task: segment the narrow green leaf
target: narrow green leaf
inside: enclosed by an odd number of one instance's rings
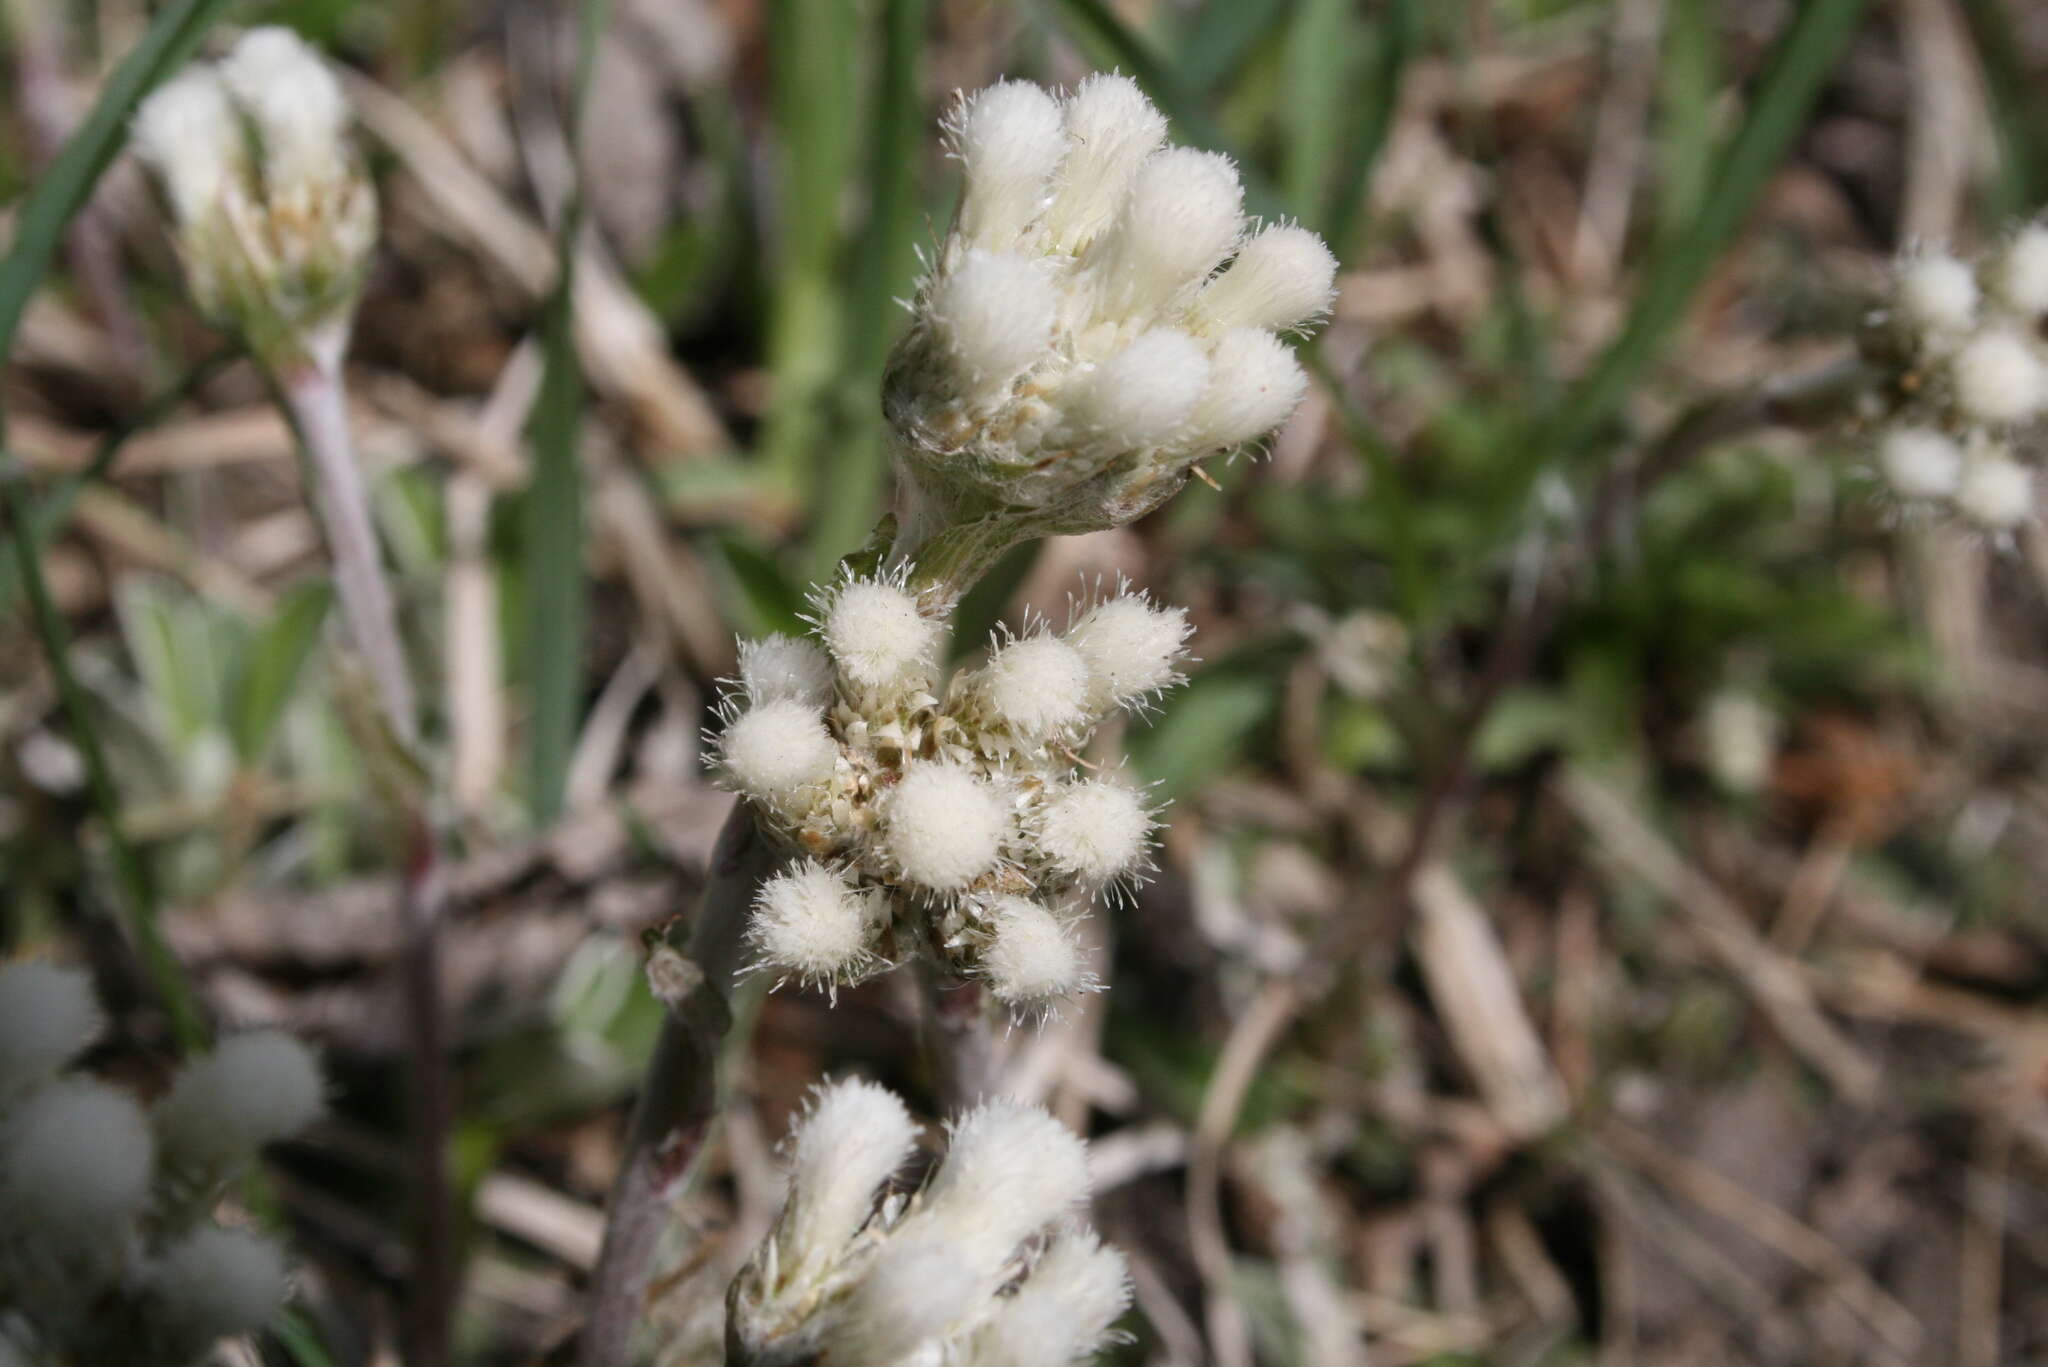
[[[1665,340],[1682,320],[1692,297],[1729,239],[1746,218],[1772,171],[1778,166],[1863,13],[1864,0],[1809,0],[1798,7],[1758,86],[1747,117],[1719,161],[1711,185],[1690,225],[1653,263],[1622,332],[1567,397],[1541,437],[1538,456],[1570,456],[1615,413],[1654,360]]]
[[[312,580],[287,593],[270,622],[257,631],[245,650],[232,691],[231,730],[238,758],[244,766],[255,766],[263,761],[314,648],[333,597],[331,584]]]
[[[1191,92],[1209,92],[1239,69],[1260,40],[1272,32],[1291,0],[1210,0],[1195,13],[1179,42],[1176,68],[1180,79]]]
[[[735,532],[714,536],[710,543],[718,551],[717,563],[726,587],[726,615],[748,635],[761,635],[773,632],[800,634],[809,629],[801,616],[805,609],[803,596],[768,554]]]
[[[1392,127],[1405,74],[1416,47],[1421,21],[1418,11],[1421,0],[1388,0],[1372,37],[1370,53],[1356,98],[1345,102],[1354,128],[1330,185],[1319,226],[1341,260],[1349,249],[1359,216],[1363,212],[1370,177]]]
[[[530,805],[536,823],[549,824],[561,811],[570,757],[578,725],[586,609],[583,573],[583,497],[579,445],[585,390],[573,325],[576,249],[585,215],[580,156],[569,198],[557,230],[558,279],[542,319],[543,376],[527,431],[533,451],[533,479],[525,497],[524,591],[529,614],[527,640],[531,696],[530,741]],[[607,15],[604,0],[585,0],[582,17],[576,86],[564,128],[571,148],[577,148],[597,43]]]

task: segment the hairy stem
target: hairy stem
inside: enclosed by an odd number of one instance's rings
[[[671,1217],[673,1201],[687,1186],[720,1108],[719,1054],[731,1022],[729,999],[737,976],[745,919],[756,889],[778,861],[771,845],[759,835],[746,805],[737,804],[726,821],[713,853],[707,883],[684,948],[685,964],[668,968],[662,992],[668,1009],[629,1129],[626,1152],[610,1195],[604,1239],[589,1296],[589,1309],[577,1356],[578,1367],[621,1367],[628,1362],[632,1333],[641,1317],[654,1254]]]
[[[414,1226],[411,1298],[406,1317],[406,1359],[416,1367],[444,1367],[450,1360],[449,1334],[458,1281],[449,1145],[455,1107],[441,979],[442,937],[448,908],[445,863],[428,795],[416,788],[398,798],[402,845],[399,898],[403,995],[412,1041],[411,1095]],[[382,719],[392,738],[415,760],[419,731],[414,688],[349,423],[341,363],[347,335],[336,327],[309,339],[306,357],[278,376],[280,394],[301,440],[315,488],[313,502],[327,542],[344,626],[367,667]]]
[[[997,1045],[989,1013],[987,994],[981,983],[974,981],[946,983],[927,978],[925,985],[927,1041],[934,1087],[943,1113],[956,1115],[988,1097],[995,1089],[998,1062]]]

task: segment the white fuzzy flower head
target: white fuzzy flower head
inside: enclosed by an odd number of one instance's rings
[[[743,640],[739,646],[739,684],[749,703],[755,706],[779,700],[793,700],[805,706],[823,709],[833,697],[832,663],[821,648],[811,640],[774,634],[758,640]]]
[[[1108,1342],[1114,1325],[1129,1307],[1132,1292],[1126,1259],[1114,1249],[1104,1246],[1090,1230],[1063,1230],[1033,1265],[1027,1277],[977,1333],[971,1358],[976,1367],[1065,1367],[1090,1360]]]
[[[1081,616],[1066,632],[1065,638],[1090,665],[1092,702],[1099,711],[1140,704],[1179,680],[1178,668],[1190,630],[1185,611],[1179,607],[1155,608],[1141,594],[1125,593],[1103,600]]]
[[[1928,500],[1949,497],[1955,490],[1962,471],[1963,458],[1961,448],[1947,436],[1929,427],[1909,426],[1887,429],[1879,439],[1877,450],[1877,468],[1893,491],[1906,500]]]
[[[791,698],[779,698],[738,713],[717,739],[718,763],[734,789],[774,810],[788,810],[799,804],[806,790],[832,777],[838,752],[817,708]]]
[[[1003,81],[964,98],[952,122],[952,143],[964,166],[966,185],[959,213],[959,229],[963,239],[985,248],[1006,249],[1023,237],[1044,207],[1049,183],[1067,148],[1059,104],[1042,88],[1024,81]]]
[[[942,1240],[928,1235],[899,1235],[884,1246],[848,1298],[841,1322],[831,1337],[848,1363],[879,1364],[921,1361],[932,1347],[960,1334],[970,1318],[989,1304],[992,1294],[985,1275]]]
[[[155,1109],[155,1121],[167,1164],[216,1177],[250,1160],[263,1145],[296,1133],[317,1117],[323,1108],[324,1084],[316,1058],[306,1046],[284,1031],[262,1030],[227,1037],[209,1054],[186,1065]]]
[[[213,212],[232,187],[238,192],[244,154],[242,127],[227,90],[213,67],[194,66],[169,79],[139,104],[132,128],[134,150],[162,186],[176,218],[191,224]]]
[[[858,980],[875,962],[871,944],[881,924],[873,892],[855,887],[844,875],[813,860],[805,860],[764,882],[757,893],[745,937],[763,969],[810,984],[849,984]]]
[[[2000,303],[2007,309],[2024,317],[2037,317],[2048,313],[2048,226],[2030,224],[2023,227],[2005,243],[1993,262],[1991,270],[1992,289]]]
[[[815,1088],[796,1128],[790,1148],[790,1192],[776,1232],[784,1275],[798,1282],[841,1254],[875,1212],[878,1194],[915,1149],[918,1130],[899,1097],[882,1086],[855,1078]]]
[[[1229,270],[1204,287],[1196,302],[1196,315],[1213,328],[1294,329],[1325,315],[1331,303],[1337,262],[1318,235],[1296,225],[1278,225],[1262,231],[1245,242]]]
[[[932,664],[942,632],[940,625],[924,615],[914,594],[889,580],[854,578],[836,585],[822,611],[822,639],[845,680],[867,689],[889,688],[919,681]]]
[[[1138,792],[1110,780],[1088,779],[1062,785],[1048,794],[1037,815],[1034,831],[1038,850],[1054,868],[1092,885],[1102,885],[1132,872],[1144,862],[1155,819]]]
[[[1036,260],[1012,252],[997,253],[972,248],[957,267],[934,284],[927,306],[933,327],[979,400],[1005,397],[1012,380],[1044,357],[1056,320],[1058,300],[1051,283]]]
[[[0,965],[0,1096],[46,1080],[84,1050],[105,1024],[87,975],[83,971],[35,961],[19,961]]]
[[[1035,88],[1006,82],[965,103],[952,130],[968,179],[959,216],[917,294],[913,326],[892,355],[883,396],[903,472],[896,553],[914,558],[927,540],[953,526],[978,524],[988,544],[999,527],[1020,536],[1120,526],[1155,508],[1183,484],[1200,459],[1259,438],[1286,419],[1306,383],[1297,368],[1232,331],[1278,332],[1302,326],[1327,311],[1335,266],[1315,235],[1293,225],[1269,228],[1243,243],[1242,185],[1230,160],[1210,151],[1164,146],[1166,121],[1128,78],[1098,75],[1083,82],[1061,103]]]
[[[1070,928],[1047,908],[1022,896],[1006,895],[995,899],[987,913],[991,928],[990,942],[980,959],[991,992],[1005,1005],[1022,1012],[1042,1011],[1090,985],[1080,949]]]
[[[1078,378],[1073,388],[1071,413],[1080,428],[1122,450],[1159,446],[1170,439],[1188,422],[1209,381],[1210,364],[1206,351],[1190,334],[1171,328],[1158,328],[1139,335],[1121,350],[1104,360],[1095,371]]]
[[[967,689],[990,720],[1025,738],[1045,738],[1080,725],[1089,716],[1090,676],[1087,661],[1066,641],[1046,633],[1036,633],[1009,642],[997,649],[983,669],[969,679]]]
[[[284,1258],[273,1243],[243,1232],[209,1225],[201,1227],[171,1246],[151,1269],[148,1280],[156,1315],[167,1338],[187,1351],[197,1351],[216,1340],[249,1332],[263,1326],[282,1306],[287,1288]]]
[[[1971,420],[1992,426],[2024,423],[2038,416],[2048,401],[2048,371],[2024,337],[2007,329],[1981,332],[1958,349],[1951,362],[1955,402],[1961,413]]]
[[[66,1079],[43,1088],[11,1111],[0,1133],[0,1224],[30,1231],[52,1241],[79,1242],[106,1239],[109,1231],[136,1215],[148,1196],[155,1149],[143,1113],[126,1095],[96,1083]]]
[[[1308,377],[1290,348],[1271,333],[1257,328],[1235,327],[1220,335],[1213,348],[1212,380],[1191,414],[1191,428],[1204,443],[1224,450],[1251,442],[1277,429],[1298,408],[1307,391]]]
[[[1973,451],[1966,462],[1952,499],[1958,512],[1971,523],[1987,532],[2009,532],[2034,516],[2035,495],[2033,473],[2000,449]]]
[[[1969,331],[1976,318],[1980,294],[1975,277],[1968,264],[1946,254],[1931,254],[1906,260],[1900,267],[1896,287],[1897,308],[1902,322],[1923,344],[1936,345]]]
[[[1011,818],[1002,794],[962,763],[929,762],[912,766],[883,805],[884,839],[889,853],[907,881],[941,895],[960,892],[999,863]]]
[[[272,371],[297,363],[310,352],[339,351],[376,233],[376,200],[347,136],[349,109],[339,82],[320,57],[288,29],[251,29],[218,66],[195,65],[166,83],[139,106],[131,134],[137,155],[157,179],[174,217],[174,238],[194,302],[209,316],[238,333]]]
[[[1058,1120],[1043,1110],[1007,1101],[991,1101],[969,1112],[952,1126],[948,1153],[926,1191],[922,1217],[952,1240],[961,1257],[975,1266],[996,1269],[1004,1265],[1028,1238],[1077,1210],[1090,1190],[1086,1144]]]

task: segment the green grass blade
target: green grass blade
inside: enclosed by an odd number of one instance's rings
[[[537,824],[546,825],[560,814],[578,722],[587,610],[583,573],[583,494],[579,444],[586,389],[574,337],[574,293],[576,250],[585,217],[580,151],[557,236],[558,279],[542,320],[543,375],[527,430],[533,453],[533,478],[525,499],[524,585],[528,613],[527,634],[530,698],[530,808]],[[564,130],[572,150],[578,149],[583,110],[607,7],[602,0],[589,0],[582,7],[577,79]]]
[[[33,531],[32,500],[18,465],[10,458],[0,456],[0,500],[14,532],[12,539],[21,576],[28,593],[35,628],[50,662],[74,740],[83,759],[94,805],[101,819],[126,908],[126,924],[168,1014],[179,1046],[188,1051],[204,1046],[207,1032],[182,969],[160,933],[158,893],[148,867],[124,833],[119,799],[84,692],[70,666],[68,629],[44,578]]]
[[[1180,79],[1190,92],[1210,92],[1241,68],[1262,39],[1272,32],[1291,0],[1211,0],[1201,7],[1186,26],[1177,48],[1176,68]]]
[[[1419,0],[1388,0],[1375,33],[1358,97],[1346,103],[1355,126],[1328,190],[1319,226],[1340,260],[1345,258],[1363,210],[1370,177],[1393,125],[1405,73],[1416,48],[1420,23]]]
[[[108,79],[92,109],[23,202],[19,211],[13,247],[0,262],[0,355],[6,355],[28,301],[45,277],[72,219],[126,139],[129,114],[145,94],[187,59],[211,24],[227,7],[228,0],[182,0],[166,8]]]
[[[260,765],[292,699],[307,660],[311,657],[333,598],[332,584],[315,581],[294,588],[279,605],[273,619],[252,634],[233,687],[229,721],[238,758],[246,766]]]
[[[1747,216],[1769,176],[1782,159],[1865,9],[1864,0],[1810,0],[1798,8],[1757,88],[1749,114],[1720,159],[1710,187],[1691,223],[1653,263],[1622,332],[1569,394],[1539,440],[1539,457],[1570,455],[1619,409],[1677,325],[1723,247]]]

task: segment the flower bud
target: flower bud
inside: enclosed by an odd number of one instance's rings
[[[51,1078],[68,1062],[84,1050],[105,1024],[86,972],[36,961],[20,961],[0,965],[0,1097]]]
[[[809,984],[855,982],[875,959],[870,947],[882,919],[873,893],[854,887],[844,876],[813,860],[807,860],[765,881],[758,889],[746,935],[762,967]]]
[[[244,151],[241,123],[224,85],[215,69],[203,65],[186,69],[162,84],[139,105],[132,131],[135,154],[156,174],[176,218],[182,223],[196,222],[214,211],[231,189],[239,194]]]
[[[263,1326],[282,1307],[286,1292],[286,1272],[282,1255],[271,1242],[240,1231],[206,1225],[171,1246],[149,1272],[148,1282],[154,1304],[154,1327],[176,1351],[169,1356],[199,1353],[216,1340],[249,1332]]]
[[[968,681],[965,691],[988,719],[1022,738],[1045,738],[1082,723],[1087,717],[1090,689],[1088,662],[1070,645],[1058,637],[1041,633],[1008,642],[997,650],[982,669]]]
[[[924,1218],[950,1238],[960,1258],[974,1267],[997,1271],[1014,1257],[1026,1239],[1073,1212],[1085,1201],[1090,1186],[1086,1145],[1061,1122],[1043,1110],[1007,1101],[990,1101],[969,1112],[952,1126],[948,1153],[925,1193]]]
[[[1032,827],[1037,849],[1056,870],[1097,886],[1131,872],[1143,861],[1155,821],[1138,793],[1120,784],[1101,779],[1085,779],[1048,790]]]
[[[785,697],[752,708],[736,716],[717,739],[718,762],[729,782],[742,794],[781,812],[794,806],[805,789],[832,777],[839,752],[817,709]]]
[[[1091,675],[1091,704],[1101,713],[1115,707],[1137,705],[1179,680],[1178,666],[1190,628],[1183,608],[1154,609],[1142,594],[1123,594],[1096,604],[1068,629],[1064,637],[1088,663]]]
[[[265,1030],[230,1036],[210,1054],[186,1064],[156,1108],[154,1118],[167,1166],[218,1178],[252,1158],[266,1144],[291,1135],[310,1123],[323,1110],[323,1083],[315,1057],[302,1043],[283,1031]]]
[[[2035,418],[2048,403],[2048,372],[2024,338],[2012,331],[1996,330],[1981,332],[1956,351],[1951,363],[1956,406],[1970,420],[1995,425],[2020,423]]]
[[[979,1367],[1063,1367],[1091,1360],[1109,1339],[1113,1326],[1130,1306],[1131,1290],[1127,1261],[1116,1250],[1103,1246],[1091,1230],[1063,1230],[1035,1262],[1026,1278],[976,1334],[972,1360]]]
[[[1070,254],[1083,248],[1115,220],[1137,168],[1161,146],[1166,137],[1166,121],[1130,78],[1119,75],[1097,74],[1083,80],[1066,102],[1063,116],[1069,146],[1046,219],[1049,249]]]
[[[2001,249],[1991,268],[1992,288],[2000,303],[2013,312],[2033,319],[2048,313],[2048,227],[2031,223],[2019,230]]]
[[[1257,439],[1276,429],[1296,410],[1307,390],[1307,376],[1289,347],[1272,334],[1258,328],[1232,328],[1217,339],[1211,358],[1209,383],[1192,413],[1189,438],[1201,445],[1228,449]]]
[[[962,237],[978,246],[1000,250],[1012,246],[1026,233],[1044,205],[1049,182],[1067,147],[1059,105],[1043,88],[1026,81],[1003,81],[967,97],[960,106],[952,128],[954,150],[964,164],[966,183],[958,219]]]
[[[783,1249],[782,1267],[791,1281],[802,1281],[802,1269],[814,1270],[841,1254],[874,1213],[878,1194],[916,1147],[917,1128],[900,1099],[879,1084],[850,1079],[814,1088],[791,1145],[789,1197],[775,1236]]]
[[[1900,497],[1913,500],[1945,498],[1955,491],[1962,469],[1962,452],[1955,442],[1940,432],[1924,427],[1895,427],[1884,432],[1877,445],[1877,465],[1885,480]]]
[[[1078,382],[1073,396],[1075,417],[1084,431],[1112,451],[1140,449],[1163,444],[1184,426],[1204,393],[1211,367],[1203,348],[1187,333],[1163,327],[1145,332]]]
[[[962,763],[926,762],[911,766],[882,807],[883,839],[888,854],[907,880],[935,893],[957,893],[997,865],[1010,824],[1008,807],[996,790]]]
[[[967,390],[995,395],[1044,355],[1049,346],[1058,304],[1050,282],[1033,260],[1013,253],[993,253],[974,248],[956,268],[934,285],[926,305],[933,325],[956,365]]]
[[[1175,148],[1154,154],[1138,168],[1120,218],[1094,249],[1097,259],[1091,262],[1106,315],[1148,316],[1164,308],[1203,281],[1235,244],[1242,225],[1242,189],[1231,161],[1220,154],[1188,148]]]
[[[846,680],[865,688],[888,688],[916,681],[934,662],[942,633],[940,625],[924,616],[915,596],[896,583],[870,579],[850,579],[832,589],[822,617],[822,634],[827,648]]]
[[[758,640],[742,640],[739,645],[739,683],[749,703],[757,707],[768,702],[790,700],[812,708],[823,709],[833,698],[833,682],[830,660],[815,642],[773,633]]]
[[[990,906],[991,939],[980,955],[979,965],[995,998],[1020,1011],[1043,1010],[1082,989],[1088,981],[1081,954],[1070,930],[1048,908],[1021,896],[1002,896]]]
[[[1195,304],[1196,314],[1209,326],[1217,329],[1246,327],[1284,331],[1320,318],[1330,306],[1336,269],[1336,259],[1318,235],[1296,225],[1278,225],[1261,231],[1246,242],[1228,269],[1204,286]]]
[[[1964,333],[1974,324],[1980,295],[1974,275],[1966,264],[1951,256],[1939,254],[1910,259],[1900,267],[1896,288],[1897,307],[1901,320],[1923,342],[1937,341]]]
[[[2034,516],[2035,494],[2032,473],[2001,450],[1973,452],[1965,464],[1953,497],[1956,510],[1975,525],[1989,532],[2006,532],[2017,527]]]
[[[80,1243],[111,1238],[110,1231],[139,1213],[148,1195],[155,1149],[142,1112],[129,1097],[111,1088],[83,1080],[64,1080],[33,1093],[10,1114],[0,1132],[0,1208],[6,1215],[1,1224],[53,1241]]]

